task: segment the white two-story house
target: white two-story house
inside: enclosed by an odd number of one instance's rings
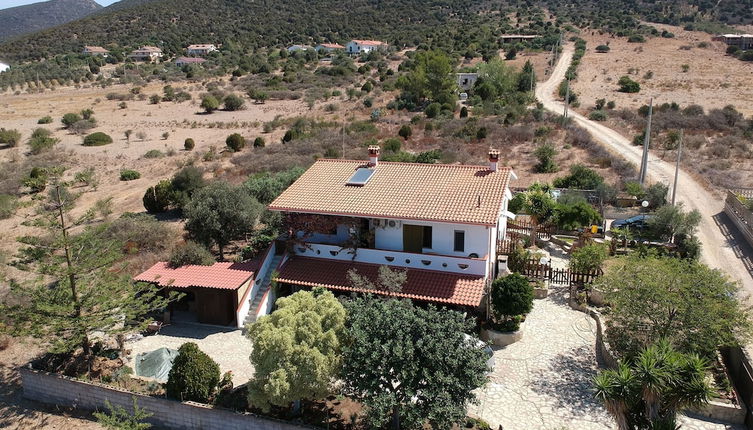
[[[499,151],[489,150],[489,165],[426,164],[379,161],[379,146],[370,146],[370,161],[320,159],[270,205],[269,210],[283,212],[293,229],[306,227],[306,231],[290,231],[289,236],[299,238],[293,242],[292,250],[280,265],[277,281],[298,288],[322,287],[344,291],[359,291],[349,282],[348,271],[354,269],[361,275],[376,280],[380,265],[407,271],[407,281],[396,295],[422,301],[473,308],[481,306],[487,283],[495,274],[497,241],[504,237],[508,216],[507,207],[510,197],[509,182],[517,177],[511,169],[499,166]]]
[[[363,53],[368,53],[375,50],[385,50],[390,46],[386,43],[381,41],[369,40],[352,40],[346,44],[346,52],[351,55],[355,55]]]
[[[213,52],[217,51],[217,46],[213,44],[193,44],[186,47],[187,55],[192,56],[190,55],[199,56],[204,56],[208,55]]]

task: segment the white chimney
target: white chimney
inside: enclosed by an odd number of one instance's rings
[[[380,151],[380,147],[377,145],[370,145],[368,148],[369,155],[370,161],[370,165],[375,166],[379,165],[378,164],[379,155]]]
[[[488,154],[489,158],[489,170],[492,171],[496,172],[498,170],[498,166],[500,153],[498,150],[494,149],[490,149]]]

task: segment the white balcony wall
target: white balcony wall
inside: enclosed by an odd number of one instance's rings
[[[317,243],[331,244],[335,245],[345,243],[349,238],[349,226],[341,224],[337,226],[337,230],[336,234],[331,234],[315,233],[305,240],[308,242]]]
[[[467,257],[473,253],[482,258],[486,258],[491,249],[489,231],[490,227],[474,225],[439,223],[435,222],[415,221],[397,221],[395,227],[375,227],[375,247],[379,249],[399,251],[403,251],[403,230],[402,226],[406,224],[432,227],[432,248],[424,248],[422,252],[461,257]],[[454,234],[456,230],[465,232],[465,249],[461,252],[454,251]]]
[[[356,251],[355,260],[351,249],[343,249],[339,246],[322,244],[309,243],[307,247],[301,246],[295,246],[294,251],[296,255],[334,260],[384,265],[409,268],[440,271],[481,276],[486,276],[488,272],[487,260],[482,258],[478,259],[462,258],[442,255],[418,254],[374,249],[360,248]]]

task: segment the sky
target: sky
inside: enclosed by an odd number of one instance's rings
[[[44,0],[0,0],[0,9],[3,9],[18,6],[30,4],[39,2]],[[118,1],[119,0],[94,0],[98,3],[103,6],[107,6]]]

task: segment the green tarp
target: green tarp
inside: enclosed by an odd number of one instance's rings
[[[178,350],[169,349],[164,347],[150,352],[137,355],[135,361],[135,373],[139,376],[153,378],[161,382],[166,382],[174,360],[178,354]]]

